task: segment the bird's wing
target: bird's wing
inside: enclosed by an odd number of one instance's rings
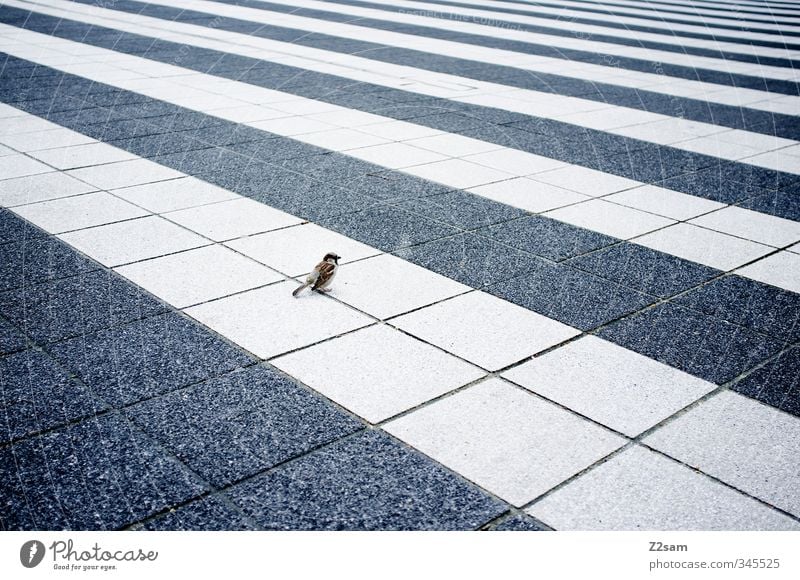
[[[335,265],[324,261],[317,265],[316,269],[319,273],[318,277],[314,284],[313,289],[317,289],[319,287],[323,285],[330,279],[333,274],[335,270]]]

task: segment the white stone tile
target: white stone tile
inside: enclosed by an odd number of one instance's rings
[[[736,160],[762,153],[763,149],[751,146],[747,143],[726,141],[719,139],[714,135],[711,136],[698,138],[687,141],[683,141],[675,146],[681,149],[694,152],[730,160]]]
[[[348,151],[348,155],[366,161],[392,169],[404,168],[446,159],[446,156],[430,151],[400,143],[389,143],[383,145],[361,148]]]
[[[352,109],[340,109],[307,115],[305,115],[309,118],[342,127],[349,128],[357,128],[360,130],[366,126],[373,125],[378,123],[382,124],[386,124],[386,117]],[[388,140],[395,140],[386,138]]]
[[[645,185],[608,196],[605,200],[677,220],[682,221],[726,206],[725,204],[651,185]]]
[[[227,242],[226,245],[254,259],[290,276],[300,276],[307,273],[329,252],[334,252],[341,256],[340,265],[383,253],[381,251],[314,224],[307,223],[301,225]]]
[[[800,294],[800,254],[792,252],[782,251],[758,261],[737,271],[737,274]]]
[[[710,383],[594,336],[587,336],[535,358],[504,373],[504,377],[613,429],[632,437],[640,434],[715,388],[715,384]]]
[[[486,293],[474,291],[391,320],[392,324],[422,339],[491,371],[495,371],[580,334],[578,330]]]
[[[755,133],[738,129],[734,129],[729,131],[724,131],[714,136],[720,140],[735,143],[742,143],[752,147],[766,151],[793,146],[796,150],[797,146],[797,141],[770,135]],[[780,153],[789,153],[788,149],[781,149]]]
[[[128,160],[136,159],[137,156],[118,148],[102,143],[92,143],[88,144],[31,152],[30,155],[58,169],[63,170]]]
[[[19,153],[0,157],[0,181],[44,173],[52,172],[53,168]]]
[[[479,485],[517,506],[527,503],[623,445],[624,439],[499,379],[490,379],[424,407],[387,424],[385,430]]]
[[[291,116],[247,123],[249,126],[283,136],[294,136],[328,130],[337,129],[337,126],[312,119],[298,116]]]
[[[36,116],[20,111],[21,115],[15,115],[12,117],[6,117],[0,125],[0,135],[4,136],[9,135],[58,129],[59,125]]]
[[[303,220],[269,206],[247,198],[240,198],[235,200],[181,210],[164,214],[169,219],[216,241],[223,241],[235,238],[259,233],[301,223]]]
[[[65,147],[97,142],[92,138],[70,130],[65,128],[55,128],[50,130],[25,133],[17,133],[6,135],[0,137],[0,142],[19,151],[28,152],[47,149]]]
[[[126,161],[71,170],[66,173],[103,189],[107,190],[182,177],[182,173],[145,159],[135,159],[137,160]]]
[[[443,133],[443,131],[436,129],[402,121],[391,121],[382,123],[359,126],[358,130],[364,132],[394,141],[402,141],[434,135]]]
[[[556,117],[560,121],[581,126],[604,131],[615,128],[651,122],[658,119],[660,115],[634,109],[619,107],[610,107],[603,109],[570,114]]]
[[[0,145],[0,156],[12,155],[17,153],[16,151],[12,149],[2,145]]]
[[[661,530],[687,531],[799,530],[800,525],[790,518],[706,476],[641,446],[634,446],[622,452],[561,488],[526,510],[531,515],[558,530],[591,531],[644,531]]]
[[[426,179],[441,183],[448,186],[459,189],[465,189],[513,178],[510,174],[459,159],[451,159],[407,168],[404,172]]]
[[[239,195],[209,183],[193,177],[183,177],[177,179],[173,179],[147,184],[112,190],[114,194],[143,207],[154,213],[162,213],[224,201],[239,199]]]
[[[628,239],[673,224],[674,220],[597,199],[593,199],[586,202],[550,211],[544,214],[548,217],[611,236],[621,239]]]
[[[96,187],[86,184],[60,172],[51,172],[12,179],[0,180],[0,205],[10,207],[96,191]]]
[[[430,136],[411,140],[404,142],[407,144],[436,152],[449,157],[460,157],[502,149],[504,149],[498,145],[456,134],[445,133],[440,135]]]
[[[725,271],[735,268],[773,251],[773,248],[689,224],[679,223],[662,230],[648,234],[634,240],[638,244],[679,257]]]
[[[189,315],[261,358],[270,358],[332,337],[371,324],[373,320],[337,302],[317,293],[303,295],[299,298],[293,298],[292,291],[297,287],[297,283],[287,282],[272,285],[203,304],[186,310]]]
[[[117,272],[177,308],[182,308],[282,280],[283,276],[233,251],[218,245],[213,245],[144,261],[117,268]]]
[[[307,143],[333,151],[346,151],[352,149],[367,147],[389,143],[387,139],[346,128],[339,128],[331,130],[304,134],[302,138],[303,142]]]
[[[465,156],[464,160],[482,165],[517,176],[525,176],[562,167],[568,164],[561,161],[514,149],[503,148],[497,150]]]
[[[784,154],[779,151],[772,151],[743,159],[741,162],[788,173],[800,174],[800,156],[794,155]]]
[[[98,192],[57,199],[18,207],[15,211],[20,215],[46,231],[54,234],[106,224],[144,216],[150,213],[105,192]]]
[[[593,197],[602,196],[639,186],[640,182],[582,167],[572,165],[562,168],[535,174],[532,179],[567,189]]]
[[[731,391],[723,391],[653,433],[644,439],[644,443],[758,498],[796,515],[800,515],[800,496],[797,492],[800,487],[800,422],[798,418]]]
[[[58,237],[106,266],[112,267],[132,262],[164,255],[210,244],[207,240],[183,228],[156,216],[153,216],[66,233]]]
[[[234,107],[214,109],[213,116],[221,118],[238,123],[246,123],[285,117],[292,116],[288,113],[261,105],[247,105]]]
[[[786,251],[798,254],[800,254],[800,243],[798,243],[788,248]]]
[[[776,247],[783,247],[800,240],[800,223],[795,221],[782,218],[734,206],[730,206],[694,219],[690,223]]]
[[[575,192],[527,178],[521,177],[467,189],[471,192],[489,199],[535,213],[539,213],[591,199],[589,197]]]
[[[29,113],[6,104],[0,102],[0,119],[9,119],[13,117],[19,117],[28,116]]]
[[[341,266],[333,283],[331,295],[373,316],[382,319],[412,310],[470,290],[467,286],[396,257],[384,254],[376,257]]]
[[[481,370],[422,342],[384,325],[375,325],[273,360],[274,365],[341,405],[372,423],[376,423],[473,381],[485,375]],[[328,360],[331,364],[319,364]]]
[[[612,129],[608,132],[658,144],[670,144],[684,141],[705,135],[718,134],[728,131],[727,128],[699,122],[690,122],[685,119],[672,118],[654,122]]]

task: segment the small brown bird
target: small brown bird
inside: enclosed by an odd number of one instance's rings
[[[305,283],[293,291],[293,296],[297,296],[301,291],[310,285],[312,290],[316,290],[322,292],[326,292],[330,291],[329,286],[336,274],[338,267],[338,261],[341,257],[336,254],[331,252],[326,254],[321,262],[317,264],[313,270],[307,277]]]

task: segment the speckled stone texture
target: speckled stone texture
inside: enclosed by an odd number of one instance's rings
[[[505,518],[489,529],[492,531],[546,531],[547,528],[540,526],[536,521],[529,517],[519,514],[515,514]]]
[[[242,515],[238,509],[229,501],[220,496],[209,496],[171,510],[146,522],[141,529],[152,531],[216,531],[249,530],[256,529],[249,519]]]
[[[504,204],[499,203],[462,191],[455,191],[448,193],[409,200],[396,203],[397,207],[458,228],[469,230],[524,216],[526,212]]]
[[[361,428],[361,423],[275,371],[261,366],[254,366],[185,389],[152,399],[127,409],[128,417],[182,460],[185,464],[218,487],[240,480]]]
[[[0,449],[0,471],[14,474],[0,489],[0,505],[4,506],[0,518],[0,530],[71,529],[111,530],[119,528],[189,499],[207,490],[206,485],[148,438],[117,415],[112,414],[88,420],[73,426]]]
[[[735,391],[797,416],[800,417],[800,348],[796,347],[783,353],[779,357],[753,372],[742,380],[734,384],[731,388]]]
[[[506,507],[468,483],[384,434],[374,431],[368,431],[315,452],[291,463],[230,489],[227,494],[238,507],[261,527],[274,530],[443,530],[476,529],[505,511]]]
[[[0,245],[0,290],[15,288],[25,285],[66,277],[97,269],[99,265],[84,257],[57,240],[45,238],[21,241]]]

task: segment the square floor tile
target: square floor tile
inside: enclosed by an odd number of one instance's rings
[[[791,343],[800,339],[800,294],[788,291],[737,275],[729,275],[710,282],[674,299],[675,302],[714,317],[739,324],[757,332]]]
[[[294,282],[285,282],[246,292],[190,308],[186,313],[261,358],[270,358],[373,323],[372,319],[317,293],[309,293],[296,298],[291,293],[297,286]]]
[[[399,169],[447,159],[448,156],[402,143],[390,143],[347,151],[350,156],[391,169]]]
[[[600,331],[599,336],[622,346],[711,382],[723,384],[755,366],[781,350],[782,343],[753,332],[747,329],[671,303],[663,303],[635,316],[615,322]]]
[[[381,251],[355,241],[347,237],[311,223],[306,223],[301,225],[231,241],[224,244],[235,250],[290,276],[299,276],[308,273],[329,252],[334,252],[341,256],[339,263],[343,264],[381,253]]]
[[[388,423],[386,430],[458,473],[515,505],[525,504],[623,445],[624,439],[499,379],[490,379]]]
[[[506,511],[507,506],[482,492],[432,461],[379,431],[370,430],[319,450],[228,490],[225,494],[263,529],[274,530],[465,530],[475,529]]]
[[[466,233],[398,250],[395,254],[426,269],[436,272],[474,288],[485,286],[516,276],[535,268],[540,260],[533,256],[479,235]]]
[[[675,223],[670,219],[600,200],[590,200],[585,202],[547,212],[546,216],[555,219],[620,239],[629,239]]]
[[[377,423],[406,410],[484,376],[484,371],[385,325],[376,325],[273,360],[274,365],[351,411],[373,423]],[[319,364],[329,360],[333,364]]]
[[[800,293],[800,254],[782,251],[758,261],[737,271],[737,274],[796,293]]]
[[[211,244],[208,240],[156,216],[152,216],[63,234],[59,236],[62,240],[107,266],[111,267]]]
[[[547,353],[504,373],[503,377],[522,385],[530,390],[626,435],[634,437],[716,388],[715,384],[707,382],[636,353],[593,336],[587,336]]]
[[[771,247],[685,223],[679,223],[662,230],[650,233],[635,239],[635,243],[669,254],[724,271],[729,271],[773,251]]]
[[[46,236],[46,233],[17,216],[13,211],[0,208],[0,245],[15,242],[21,242]]]
[[[520,177],[471,188],[468,191],[489,199],[528,211],[538,213],[588,200],[587,196],[554,186],[534,181],[528,178]]]
[[[113,414],[90,419],[64,429],[30,440],[26,440],[0,450],[0,469],[9,476],[6,485],[0,486],[0,501],[4,507],[3,528],[9,530],[114,530],[184,502],[209,490],[207,485],[143,434],[118,416]],[[53,466],[70,466],[56,471]]]
[[[639,186],[640,182],[580,166],[571,165],[569,166],[537,174],[531,177],[536,180],[593,197],[597,197],[617,192]]]
[[[55,170],[51,167],[24,155],[19,154],[0,156],[0,180],[4,180],[50,172]]]
[[[501,149],[503,148],[498,145],[452,133],[446,133],[405,141],[405,144],[436,152],[449,157],[461,157]]]
[[[516,514],[507,517],[490,528],[491,531],[518,531],[522,532],[527,531],[544,531],[548,529],[531,518],[520,514]],[[487,528],[481,528],[485,530]]]
[[[794,417],[736,393],[723,391],[646,437],[644,443],[754,496],[795,515],[800,515],[800,498],[796,492],[800,485],[800,474],[797,469],[797,459],[800,454],[800,422]]]
[[[71,276],[84,272],[101,268],[97,263],[84,257],[59,240],[51,238],[39,238],[0,245],[0,290],[8,289]]]
[[[376,123],[358,127],[358,130],[367,133],[388,139],[394,141],[402,141],[430,136],[443,133],[441,130],[423,126],[403,121],[388,121],[390,122]]]
[[[464,156],[464,160],[482,165],[517,176],[529,175],[562,167],[567,164],[561,161],[514,149],[503,148],[486,152]]]
[[[38,432],[44,431],[96,413],[106,409],[107,405],[95,398],[89,389],[70,378],[66,371],[58,367],[52,359],[39,351],[29,350],[0,358],[0,377],[2,401],[5,419],[0,430],[0,442],[5,443]]]
[[[790,220],[738,207],[730,206],[715,212],[693,219],[689,223],[775,247],[783,247],[800,240],[800,223]]]
[[[411,212],[463,229],[472,229],[491,224],[505,221],[526,215],[524,211],[505,204],[497,203],[480,196],[476,196],[464,191],[452,191],[444,194],[394,202],[395,205]]]
[[[1,319],[0,320],[0,355],[4,355],[23,350],[28,348],[26,338],[21,332],[21,329]]]
[[[71,170],[66,173],[72,176],[103,189],[107,190],[160,181],[185,176],[182,173],[146,159],[137,159],[129,161],[125,161]]]
[[[686,220],[711,211],[725,207],[724,204],[695,196],[651,185],[645,185],[607,196],[605,200],[615,203],[680,221]]]
[[[796,195],[800,188],[795,185],[796,191],[779,192],[775,191],[769,192],[750,199],[740,204],[741,207],[787,219],[796,221],[800,221],[800,196]],[[2,182],[0,182],[0,187],[2,187]]]
[[[539,259],[526,273],[491,286],[486,290],[494,295],[581,330],[588,330],[635,311],[655,302],[655,298],[563,264],[552,264]]]
[[[340,300],[378,318],[383,319],[451,297],[471,289],[467,286],[394,256],[383,255],[341,266],[332,285],[331,295]]]
[[[516,177],[511,174],[459,159],[452,159],[406,168],[405,172],[429,180],[447,185],[456,189],[467,189]]]
[[[543,216],[532,216],[480,229],[476,232],[518,249],[555,261],[559,261],[589,252],[596,249],[617,243],[616,239]]]
[[[764,505],[687,467],[640,446],[634,446],[593,469],[526,510],[530,514],[558,530],[603,531],[646,531],[663,530],[688,531],[796,530],[800,528],[795,521]]]
[[[295,136],[328,130],[337,129],[337,126],[301,116],[291,116],[252,122],[247,123],[249,126],[283,136]]]
[[[307,143],[333,151],[343,151],[389,143],[389,140],[372,135],[346,128],[338,128],[319,132],[303,134],[301,138],[303,142]]]
[[[235,200],[181,210],[167,214],[166,218],[216,241],[222,241],[263,232],[301,223],[303,220],[259,202],[249,199],[241,198]]]
[[[61,172],[52,172],[0,181],[0,205],[8,207],[37,202],[96,191],[96,187],[79,181]]]
[[[149,215],[149,212],[104,192],[97,192],[20,206],[15,209],[16,213],[48,232],[56,234],[68,231],[77,230]]]
[[[46,150],[30,153],[31,156],[55,167],[60,170],[64,170],[129,160],[136,159],[136,156],[121,149],[102,143],[89,144]]]
[[[5,118],[2,127],[0,130],[0,135],[6,135],[21,134],[38,131],[53,130],[59,128],[58,125],[41,118],[26,113],[17,109],[21,115],[16,115],[12,118]]]
[[[750,374],[732,386],[732,390],[791,414],[800,417],[800,348],[793,348],[783,353],[778,357]]]
[[[560,343],[579,334],[575,329],[483,292],[477,291],[453,298],[391,320],[391,324],[411,334],[491,371],[495,371]]]
[[[634,243],[625,242],[608,248],[603,249],[569,260],[567,264],[578,269],[593,273],[610,281],[650,294],[661,297],[672,296],[722,273],[718,270],[638,245]]]
[[[246,531],[256,529],[249,519],[245,517],[228,501],[221,500],[221,496],[212,495],[179,507],[144,523],[141,528],[150,531]]]
[[[283,276],[229,249],[214,245],[156,258],[117,268],[118,273],[177,308],[183,308],[196,304],[282,280]]]
[[[361,423],[275,371],[261,366],[252,366],[127,408],[126,415],[152,437],[162,444],[194,471],[218,487],[230,484],[362,428]]]
[[[62,365],[75,374],[97,395],[114,406],[126,405],[159,394],[171,391],[252,363],[253,359],[192,321],[176,313],[170,313],[99,331],[50,345],[49,350]]]
[[[239,195],[193,177],[184,177],[176,179],[113,190],[114,194],[155,213],[164,213],[217,202],[239,199]]]
[[[30,152],[55,148],[66,147],[95,142],[93,138],[62,127],[41,131],[29,132],[6,135],[0,137],[0,141],[9,146],[19,151]]]

